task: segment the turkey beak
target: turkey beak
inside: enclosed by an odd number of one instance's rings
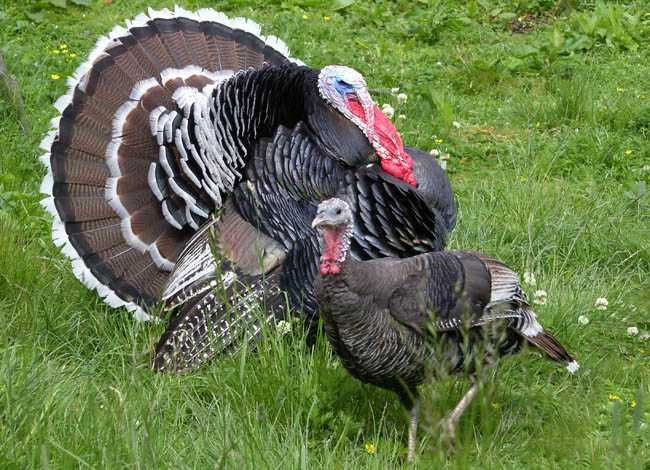
[[[315,229],[325,223],[326,220],[319,212],[313,220],[311,226]]]

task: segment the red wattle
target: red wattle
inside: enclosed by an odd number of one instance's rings
[[[339,274],[341,270],[340,266],[334,263],[327,261],[323,261],[320,266],[320,271],[323,276],[330,275]]]
[[[324,246],[321,258],[320,271],[322,275],[331,275],[340,273],[341,269],[339,262],[341,249],[343,248],[340,237],[343,229],[339,227],[328,227],[323,230]]]
[[[379,107],[373,104],[373,129],[379,140],[381,147],[387,151],[387,156],[378,155],[381,160],[381,167],[387,173],[413,186],[417,185],[416,179],[412,171],[413,163],[411,158],[404,149],[401,137],[393,124],[387,116],[383,113]],[[365,112],[362,105],[358,100],[355,95],[349,95],[347,101],[348,109],[368,126],[369,118]]]

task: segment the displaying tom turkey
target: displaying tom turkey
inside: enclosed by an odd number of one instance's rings
[[[415,149],[405,149],[395,128],[374,103],[361,74],[345,66],[328,66],[316,71],[291,58],[285,45],[278,38],[261,36],[259,25],[247,19],[231,18],[207,8],[192,13],[179,8],[145,13],[100,39],[90,56],[69,81],[70,91],[54,104],[60,112],[42,146],[48,153],[41,159],[48,169],[41,188],[48,196],[42,204],[54,216],[53,240],[72,261],[73,273],[112,307],[126,307],[141,319],[149,319],[159,301],[175,313],[157,347],[155,368],[182,370],[200,365],[216,353],[232,351],[259,332],[256,305],[261,305],[269,322],[275,321],[287,291],[290,306],[315,318],[312,284],[318,265],[318,238],[310,226],[318,201],[331,196],[347,197],[357,216],[353,251],[361,260],[381,256],[406,256],[442,248],[455,222],[455,205],[447,177],[428,155]]]
[[[349,205],[341,199],[333,198],[321,203],[312,224],[320,231],[322,244],[319,276],[316,282],[315,292],[328,339],[347,370],[358,379],[396,392],[403,404],[410,410],[411,418],[408,446],[408,461],[414,460],[418,412],[418,386],[425,380],[425,371],[431,371],[433,375],[444,373],[475,373],[477,365],[490,364],[500,356],[516,353],[524,344],[532,345],[573,373],[578,369],[578,364],[558,341],[540,325],[521,288],[516,274],[501,262],[478,253],[466,252],[441,252],[424,254],[404,259],[387,258],[359,261],[349,255],[354,229],[354,216]],[[455,425],[478,391],[476,382],[448,417],[446,424],[447,435],[453,438]]]

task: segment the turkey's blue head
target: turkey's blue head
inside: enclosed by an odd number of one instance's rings
[[[361,130],[372,146],[380,159],[380,165],[384,171],[411,185],[416,186],[416,181],[413,171],[413,161],[404,149],[401,138],[393,124],[377,106],[370,95],[365,81],[362,75],[354,69],[345,66],[335,65],[323,67],[318,78],[318,87],[320,95],[328,104],[341,113]]]

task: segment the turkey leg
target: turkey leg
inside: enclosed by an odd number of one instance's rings
[[[411,463],[414,461],[416,448],[416,438],[418,423],[418,418],[420,399],[416,398],[411,408],[410,413],[410,421],[408,443],[408,447],[407,462]]]
[[[467,392],[460,401],[443,422],[443,434],[446,441],[451,447],[455,439],[455,428],[460,418],[475,397],[478,391],[478,385],[476,382]]]

